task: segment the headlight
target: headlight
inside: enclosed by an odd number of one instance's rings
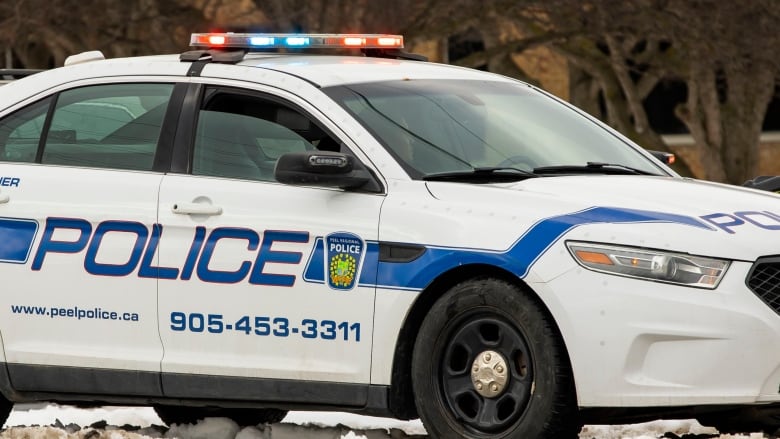
[[[723,277],[729,265],[729,261],[649,249],[607,245],[579,242],[567,242],[567,247],[574,258],[581,266],[594,271],[642,279],[710,289],[716,288]]]

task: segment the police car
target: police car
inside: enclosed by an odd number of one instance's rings
[[[66,67],[39,73],[0,87],[0,308],[2,416],[17,402],[48,400],[67,403],[153,405],[167,423],[190,422],[206,416],[229,416],[244,425],[279,421],[288,409],[335,409],[411,419],[419,416],[432,437],[575,438],[582,423],[639,421],[663,417],[693,417],[722,429],[776,429],[780,421],[780,197],[772,193],[682,178],[641,148],[579,110],[530,85],[486,72],[424,62],[402,50],[402,36],[226,34],[193,34],[193,50],[179,55],[103,60],[98,52],[71,57]],[[359,48],[366,57],[341,53],[343,48]],[[300,49],[337,50],[336,54],[312,54]]]

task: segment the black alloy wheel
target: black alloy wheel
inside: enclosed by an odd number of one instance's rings
[[[440,371],[440,392],[454,414],[476,432],[502,431],[517,420],[525,411],[529,402],[533,383],[533,368],[529,362],[529,349],[516,327],[503,318],[489,314],[485,315],[477,312],[463,316],[454,326],[450,340],[444,348]]]
[[[416,339],[412,360],[412,382],[417,410],[430,436],[434,438],[568,439],[577,437],[581,426],[578,415],[575,391],[570,364],[561,338],[548,313],[531,293],[503,280],[491,278],[480,278],[466,281],[454,286],[435,303],[424,320]]]

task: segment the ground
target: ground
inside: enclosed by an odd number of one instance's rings
[[[202,421],[195,425],[175,426],[169,429],[162,427],[162,423],[151,408],[120,407],[116,408],[84,409],[52,405],[21,405],[14,410],[0,434],[0,438],[27,439],[139,439],[162,438],[197,439],[290,439],[295,438],[318,439],[397,439],[425,437],[425,430],[419,420],[409,422],[332,412],[291,412],[282,423],[266,426],[240,428],[231,421],[223,418],[213,418]],[[687,438],[757,439],[766,437],[759,433],[744,435],[718,435],[714,429],[703,427],[694,421],[658,421],[644,424],[609,426],[586,426],[580,435],[580,439],[626,439]]]

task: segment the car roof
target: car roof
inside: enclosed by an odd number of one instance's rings
[[[507,78],[469,68],[419,61],[353,56],[309,55],[292,54],[282,55],[277,54],[269,55],[249,54],[237,65],[270,69],[291,74],[323,87],[359,83],[414,79],[456,79],[513,81]]]
[[[415,79],[458,79],[504,81],[515,81],[498,75],[462,67],[419,61],[353,56],[339,56],[312,54],[249,53],[237,64],[209,63],[225,67],[204,69],[202,76],[234,78],[250,81],[261,78],[268,70],[289,74],[321,87],[359,83]],[[192,65],[192,61],[181,61],[178,54],[111,59],[85,62],[42,72],[13,82],[0,88],[7,103],[18,101],[56,85],[83,79],[124,76],[186,76]]]

